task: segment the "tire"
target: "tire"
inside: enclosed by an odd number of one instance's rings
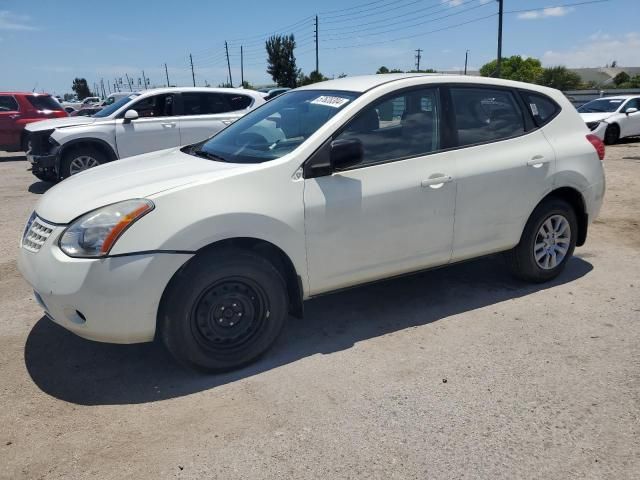
[[[618,142],[619,138],[620,132],[619,126],[615,124],[610,124],[607,128],[605,132],[604,143],[608,145],[612,145]]]
[[[537,283],[546,282],[558,276],[564,269],[575,248],[578,231],[578,225],[576,215],[572,207],[566,201],[556,198],[549,198],[538,205],[528,220],[519,243],[514,249],[507,253],[507,259],[512,272],[517,277],[523,280]],[[555,237],[544,238],[544,232],[549,231],[555,232]]]
[[[285,282],[279,271],[267,260],[251,251],[236,249],[223,249],[199,254],[171,281],[162,299],[158,320],[159,335],[169,352],[181,363],[200,369],[213,372],[235,369],[254,361],[271,346],[281,331],[288,313],[288,300]]]
[[[33,175],[41,181],[54,183],[58,180],[56,174],[52,172],[38,172],[32,171]]]
[[[87,169],[106,163],[107,159],[103,152],[93,147],[82,147],[72,149],[64,154],[61,164],[60,173],[60,177],[62,180]]]

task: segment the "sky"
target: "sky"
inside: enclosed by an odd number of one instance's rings
[[[314,22],[318,14],[319,60],[320,70],[326,77],[374,73],[381,65],[407,70],[415,67],[415,49],[421,49],[421,67],[442,70],[460,70],[464,67],[465,53],[469,49],[469,69],[473,70],[496,57],[498,3],[494,0],[323,0],[319,2],[284,0],[230,2],[197,0],[138,0],[97,2],[70,0],[0,0],[0,90],[44,91],[60,95],[69,91],[74,77],[85,77],[91,87],[102,80],[107,92],[120,77],[126,85],[126,74],[136,85],[144,72],[152,85],[163,86],[166,82],[164,66],[166,62],[171,84],[192,85],[189,53],[193,59],[196,84],[217,86],[228,78],[224,41],[228,44],[233,84],[240,83],[240,45],[244,51],[244,79],[258,86],[273,83],[266,71],[264,40],[272,33],[294,34],[297,42],[296,55],[298,67],[307,73],[315,69]],[[640,0],[613,0],[584,4],[584,0],[504,0],[503,56],[519,55],[539,58],[545,66],[600,67],[615,60],[620,66],[640,66]]]

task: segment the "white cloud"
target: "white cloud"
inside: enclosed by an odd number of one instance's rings
[[[542,60],[545,65],[565,65],[571,67],[594,67],[603,66],[615,60],[619,66],[635,66],[640,65],[640,32],[631,32],[621,36],[614,36],[597,32],[589,37],[589,41],[567,50],[548,50],[543,55]]]
[[[15,14],[6,10],[0,10],[0,30],[26,31],[30,31],[37,30],[37,28],[30,24],[31,20],[30,16]]]
[[[564,16],[575,10],[571,7],[565,7],[559,6],[557,7],[551,7],[545,8],[538,10],[533,10],[520,13],[517,16],[518,19],[531,20],[536,19],[540,19],[550,17],[560,17]]]

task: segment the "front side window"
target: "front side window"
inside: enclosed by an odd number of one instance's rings
[[[128,96],[121,98],[110,105],[107,106],[93,116],[99,118],[104,118],[109,116],[117,111],[122,107],[131,102],[140,95],[135,93]]]
[[[523,115],[516,102],[514,95],[509,91],[496,89],[458,87],[450,89],[453,103],[459,145],[463,146],[483,143],[505,139],[523,134],[525,130]]]
[[[628,101],[623,107],[622,111],[624,112],[628,109],[631,108],[635,108],[639,110],[640,110],[640,99],[635,98]]]
[[[0,95],[0,112],[14,111],[18,111],[19,107],[17,102],[13,96],[7,95]]]
[[[439,150],[440,146],[439,117],[439,96],[437,87],[409,91],[374,103],[361,111],[335,139],[358,139],[362,143],[364,151],[363,161],[359,166],[374,164],[423,155]]]
[[[239,119],[207,141],[187,147],[182,151],[213,160],[234,163],[261,163],[279,158],[291,152],[306,140],[331,118],[355,99],[360,94],[352,92],[325,90],[301,90],[284,94],[268,102]]]
[[[140,118],[147,118],[166,117],[174,115],[173,102],[173,94],[162,94],[160,95],[156,95],[144,98],[133,104],[130,108],[137,111]]]

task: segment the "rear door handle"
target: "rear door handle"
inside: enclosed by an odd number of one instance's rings
[[[534,155],[527,163],[527,165],[535,168],[539,168],[546,164],[550,162],[550,160],[541,155]]]
[[[452,182],[453,178],[450,176],[439,176],[437,177],[430,178],[421,182],[421,187],[429,187],[435,189],[441,188],[444,184]]]

